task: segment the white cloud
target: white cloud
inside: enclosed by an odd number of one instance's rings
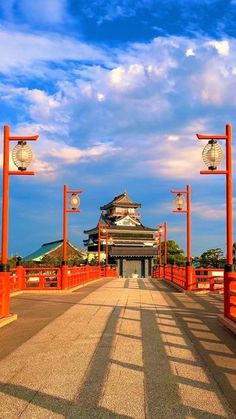
[[[108,143],[103,143],[95,145],[93,147],[85,149],[80,149],[76,147],[60,144],[51,141],[48,143],[47,152],[46,151],[48,157],[53,157],[62,160],[66,164],[72,164],[80,161],[84,161],[107,157],[116,153],[121,150],[117,147],[115,147]]]
[[[18,31],[12,31],[3,27],[0,27],[0,53],[1,57],[0,66],[0,72],[9,73],[13,71],[17,68],[18,73],[29,74],[35,74],[39,71],[41,77],[49,70],[44,64],[48,62],[60,63],[67,60],[84,61],[103,61],[108,58],[106,52],[96,47],[66,36],[57,35],[56,33],[42,34],[27,33]],[[50,74],[54,74],[52,70]]]
[[[194,56],[195,56],[195,53],[192,48],[188,48],[185,53],[185,54],[187,57]]]
[[[211,220],[225,220],[226,212],[225,207],[226,206],[218,203],[217,206],[213,204],[211,206],[203,203],[195,202],[192,205],[192,212],[197,216],[200,218]]]
[[[177,135],[168,135],[167,138],[168,141],[175,142],[179,140],[181,138]]]
[[[139,43],[131,44],[122,49],[99,49],[65,37],[59,48],[61,38],[54,35],[52,37],[20,34],[16,32],[16,39],[20,39],[20,49],[36,41],[36,45],[32,56],[29,51],[27,66],[31,68],[35,63],[42,63],[49,68],[52,60],[55,64],[61,60],[65,61],[70,55],[77,60],[70,71],[59,73],[59,79],[51,82],[50,89],[25,87],[23,83],[15,85],[13,81],[8,84],[0,84],[1,98],[10,105],[22,110],[27,123],[21,122],[18,127],[19,131],[23,129],[32,133],[39,133],[46,152],[41,151],[38,157],[41,164],[46,163],[51,159],[57,166],[59,161],[69,165],[78,161],[86,162],[111,156],[122,151],[122,159],[116,159],[116,164],[121,161],[123,174],[165,178],[194,179],[198,177],[202,164],[200,147],[195,138],[195,132],[211,132],[216,120],[222,128],[223,120],[222,111],[225,104],[229,104],[233,107],[232,116],[235,112],[236,100],[231,96],[235,86],[234,68],[231,64],[232,57],[236,57],[236,42],[232,40],[229,55],[217,55],[207,39],[190,40],[175,37],[157,38],[149,43]],[[186,59],[182,51],[195,51],[197,47],[198,53],[194,61]],[[89,65],[80,62],[82,56],[80,47],[86,51],[85,60],[90,59]],[[9,64],[8,69],[13,65],[18,65],[14,58]],[[108,65],[102,66],[97,63],[101,59]],[[65,53],[63,45],[70,46]],[[39,46],[45,42],[45,50]],[[225,44],[220,44],[222,48],[226,48]],[[215,112],[212,118],[212,108]]]
[[[209,45],[216,49],[219,55],[227,56],[229,55],[230,47],[229,42],[226,40],[222,40],[224,41],[209,41],[208,44]]]

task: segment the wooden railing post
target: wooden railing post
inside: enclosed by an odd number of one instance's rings
[[[68,265],[62,265],[61,268],[61,289],[63,290],[68,288]]]
[[[16,267],[16,272],[15,270],[17,281],[17,282],[19,290],[24,290],[26,288],[26,284],[25,271],[24,267],[20,265],[19,265],[17,266]]]

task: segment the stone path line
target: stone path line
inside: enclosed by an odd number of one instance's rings
[[[153,283],[147,279],[104,279],[68,295],[35,295],[25,293],[12,299],[12,311],[18,313],[19,320],[0,330],[0,418],[43,418],[163,418],[167,419],[186,418],[236,418],[236,338],[218,323],[217,316],[222,309],[222,295],[196,295],[179,293],[163,281]]]

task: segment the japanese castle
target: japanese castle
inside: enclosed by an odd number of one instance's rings
[[[98,252],[98,233],[99,223],[107,229],[109,238],[112,243],[109,247],[109,252],[108,263],[117,265],[119,276],[124,277],[131,277],[135,275],[139,277],[146,277],[151,276],[152,267],[157,257],[157,249],[155,239],[156,230],[143,225],[140,220],[140,214],[137,210],[142,205],[132,201],[125,191],[122,195],[115,196],[113,200],[104,206],[100,207],[101,213],[97,226],[89,230],[83,232],[88,235],[88,239],[83,241],[89,252]],[[101,251],[105,250],[105,243],[103,239],[101,242]]]

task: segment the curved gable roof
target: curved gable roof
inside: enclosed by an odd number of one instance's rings
[[[136,208],[141,207],[141,204],[137,203],[136,203],[128,196],[126,192],[123,193],[123,194],[116,196],[115,197],[111,202],[99,208],[102,210],[109,209],[107,208],[118,206],[125,207],[129,207]]]

